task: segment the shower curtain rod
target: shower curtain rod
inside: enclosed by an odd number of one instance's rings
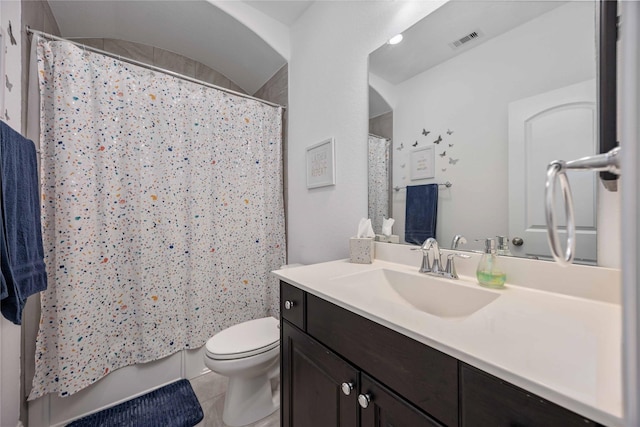
[[[91,47],[75,41],[32,29],[28,25],[25,27],[27,34],[31,33],[49,39],[59,41],[65,41],[73,44],[91,52],[98,53],[112,58],[148,69],[169,75],[187,81],[226,92],[234,95],[253,100],[275,107],[279,107],[286,110],[286,107],[281,105],[264,100],[226,88],[219,86],[178,73],[138,61],[99,49]]]

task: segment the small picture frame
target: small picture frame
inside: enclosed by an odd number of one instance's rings
[[[434,157],[435,152],[434,147],[427,147],[414,150],[410,153],[410,174],[411,180],[418,180],[431,178],[435,178],[435,170],[434,166],[435,156]]]
[[[331,185],[335,185],[335,157],[334,138],[330,138],[306,148],[306,164],[307,188],[317,188]]]

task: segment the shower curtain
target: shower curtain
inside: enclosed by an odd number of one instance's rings
[[[42,311],[36,351],[36,370],[30,400],[51,392],[64,396],[77,392],[120,367],[159,359],[180,350],[201,347],[215,332],[242,321],[273,314],[277,309],[277,280],[268,273],[285,263],[285,250],[281,147],[281,109],[118,61],[102,55],[87,52],[69,42],[37,40],[41,117],[41,167],[43,235],[50,288],[41,297]]]
[[[389,155],[390,141],[373,135],[369,135],[368,140],[368,210],[372,223],[373,228],[375,233],[381,234],[383,218],[389,218],[390,214],[389,209],[389,184],[390,166]]]

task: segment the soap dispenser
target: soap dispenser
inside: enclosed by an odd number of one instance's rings
[[[477,268],[476,275],[479,284],[483,286],[494,288],[503,288],[506,280],[506,275],[500,266],[499,259],[496,254],[496,241],[492,238],[487,238],[485,241],[485,249]]]
[[[496,236],[497,238],[497,251],[496,251],[498,255],[506,255],[510,256],[511,254],[509,247],[509,240],[507,236]]]

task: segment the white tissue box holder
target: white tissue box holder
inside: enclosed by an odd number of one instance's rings
[[[364,264],[368,264],[372,263],[375,257],[375,253],[374,238],[363,238],[352,237],[350,240],[350,262],[355,263]]]

